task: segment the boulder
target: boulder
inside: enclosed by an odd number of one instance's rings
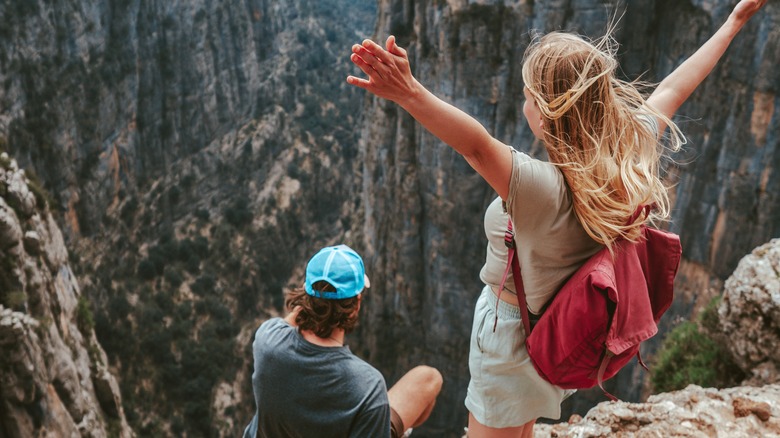
[[[777,347],[780,343],[780,239],[773,240],[757,248],[741,260],[733,274],[727,279],[722,301],[718,310],[721,328],[725,335],[723,339],[738,365],[745,373],[751,377],[747,383],[755,385],[780,382],[778,370],[780,363],[780,351]]]

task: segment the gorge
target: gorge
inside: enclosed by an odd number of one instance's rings
[[[441,369],[447,383],[432,420],[414,436],[458,436],[465,422],[466,354],[479,271],[486,250],[481,215],[495,195],[463,159],[423,131],[402,109],[347,86],[343,78],[356,73],[348,61],[350,45],[370,36],[380,41],[392,33],[409,52],[415,75],[435,93],[475,116],[499,139],[539,158],[545,153],[522,120],[520,62],[531,31],[570,30],[595,37],[602,34],[612,16],[621,16],[616,32],[623,75],[657,82],[688,56],[724,21],[733,1],[673,0],[378,0],[249,0],[170,2],[155,0],[14,0],[0,4],[0,147],[36,185],[37,201],[26,208],[1,252],[0,304],[22,323],[14,336],[46,329],[50,339],[73,339],[73,344],[37,341],[28,344],[0,337],[4,359],[12,347],[38,344],[44,363],[61,354],[82,358],[57,380],[54,372],[24,374],[33,391],[2,392],[0,436],[26,436],[15,431],[48,428],[38,412],[59,398],[76,426],[92,412],[101,420],[76,429],[85,435],[237,436],[252,415],[250,340],[259,322],[282,312],[282,290],[300,283],[306,258],[322,245],[345,241],[364,255],[372,284],[360,329],[350,337],[351,349],[382,370],[390,384],[412,365],[427,363]],[[678,120],[689,142],[665,169],[675,206],[669,228],[682,236],[684,261],[678,276],[677,298],[655,338],[644,347],[649,360],[670,328],[693,316],[720,292],[741,258],[780,233],[777,96],[780,52],[780,8],[774,1],[744,29],[713,73],[681,110]],[[649,396],[645,372],[634,366],[609,383],[609,389],[626,401],[639,401]],[[24,235],[41,228],[63,241],[52,257]],[[73,276],[72,298],[42,299],[44,286],[60,282]],[[565,408],[583,414],[603,397],[583,390]],[[14,375],[3,358],[0,375],[5,384]],[[82,313],[80,336],[71,327]],[[20,244],[28,258],[11,251]]]

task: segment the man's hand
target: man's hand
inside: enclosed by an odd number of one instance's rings
[[[401,104],[405,101],[414,97],[419,91],[419,84],[412,75],[406,51],[397,45],[394,36],[390,36],[387,40],[385,49],[369,39],[363,41],[362,45],[353,45],[350,60],[367,75],[368,79],[359,78],[354,76],[348,76],[347,82],[351,84],[367,90],[378,96]]]

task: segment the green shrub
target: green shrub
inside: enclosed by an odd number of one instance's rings
[[[17,290],[6,293],[2,295],[2,300],[0,300],[0,304],[2,304],[7,308],[19,311],[23,310],[25,305],[27,301],[27,294],[23,291]]]
[[[173,296],[175,292],[168,290],[161,290],[155,295],[154,300],[164,315],[170,315],[173,313],[175,306]]]
[[[109,301],[108,310],[108,314],[112,320],[118,321],[125,319],[132,309],[132,307],[123,294],[119,294],[112,297]]]
[[[203,208],[200,208],[196,210],[194,214],[196,218],[202,221],[206,222],[210,219],[210,214],[208,210]]]
[[[249,202],[248,198],[241,196],[229,205],[224,212],[225,220],[236,228],[240,228],[251,222],[253,218],[253,214],[249,208]]]
[[[130,198],[120,210],[120,217],[127,226],[131,226],[134,218],[139,207],[139,204],[136,198]]]
[[[216,285],[216,278],[213,274],[209,273],[204,273],[193,282],[190,287],[192,292],[200,296],[205,296],[214,294],[214,289]]]
[[[691,384],[695,384],[704,387],[713,387],[720,388],[732,386],[744,379],[745,375],[734,362],[732,356],[722,343],[717,340],[717,309],[719,298],[710,302],[695,322],[691,321],[684,322],[667,334],[657,355],[656,364],[652,369],[651,381],[656,392],[666,392],[682,389]]]
[[[157,270],[154,263],[148,259],[144,259],[139,263],[137,272],[139,277],[145,280],[150,280],[156,277],[157,273]]]
[[[165,268],[164,273],[164,278],[167,284],[168,284],[174,288],[178,288],[184,280],[182,273],[180,268],[174,265]]]
[[[36,173],[29,169],[25,169],[25,173],[28,182],[28,186],[32,192],[36,200],[36,203],[39,209],[43,210],[48,206],[50,207],[56,205],[53,200],[52,196],[43,188],[43,185]]]
[[[82,334],[87,337],[94,327],[95,323],[89,302],[84,295],[79,297],[77,308],[77,325]]]

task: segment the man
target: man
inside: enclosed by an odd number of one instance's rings
[[[404,431],[419,426],[428,418],[442,385],[442,375],[434,368],[420,365],[407,373],[388,391],[384,380],[379,371],[352,353],[343,338],[353,330],[358,320],[363,290],[370,286],[361,256],[345,245],[324,248],[312,257],[307,266],[304,286],[288,294],[284,303],[290,312],[284,319],[274,318],[263,323],[257,331],[253,347],[255,365],[252,379],[257,411],[244,433],[244,438],[265,437],[404,437]]]

